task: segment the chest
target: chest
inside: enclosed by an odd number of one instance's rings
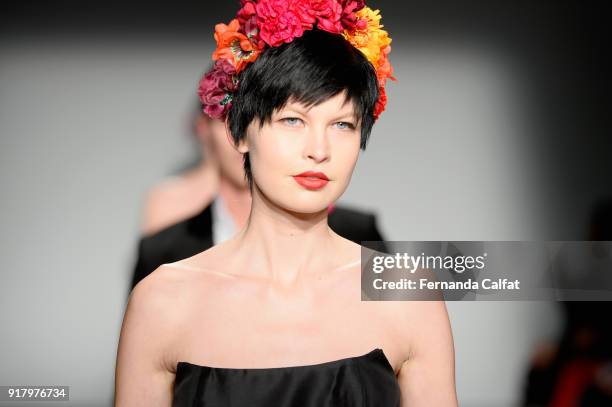
[[[301,365],[309,364],[362,354],[375,348],[386,346],[388,350],[393,342],[393,331],[389,329],[391,322],[385,316],[382,303],[361,301],[359,281],[345,281],[339,284],[329,282],[307,286],[302,290],[273,290],[264,287],[234,286],[230,289],[218,287],[219,291],[195,303],[188,328],[181,336],[180,351],[176,360],[190,361],[210,366],[250,368]]]

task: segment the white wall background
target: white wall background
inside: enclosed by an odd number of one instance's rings
[[[132,39],[110,44],[86,40],[69,42],[61,38],[29,37],[0,42],[0,186],[2,195],[0,215],[0,330],[0,385],[59,384],[71,386],[71,405],[111,405],[116,349],[135,249],[141,207],[146,189],[193,155],[185,129],[200,74],[208,63],[212,45]],[[537,170],[542,163],[530,155],[529,139],[534,136],[526,110],[520,70],[495,50],[464,44],[413,43],[394,48],[391,58],[399,81],[388,83],[389,105],[376,125],[368,149],[361,157],[351,185],[342,202],[378,211],[380,227],[388,240],[537,240],[546,235],[548,211],[557,197],[542,193],[540,186],[554,184]],[[448,303],[455,338],[458,392],[461,406],[512,406],[518,401],[529,351],[537,338],[554,335],[559,325],[555,305],[535,302]]]

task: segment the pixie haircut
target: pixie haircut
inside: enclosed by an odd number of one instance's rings
[[[302,36],[280,46],[268,48],[249,66],[242,72],[239,84],[228,113],[228,126],[235,144],[245,138],[247,129],[250,123],[257,118],[261,129],[265,123],[270,121],[274,111],[281,109],[291,100],[309,107],[318,104],[346,90],[346,102],[352,101],[355,111],[356,125],[361,125],[360,149],[365,150],[374,122],[374,107],[379,96],[378,83],[375,69],[363,54],[340,35],[316,29],[304,31]],[[252,187],[252,175],[248,151],[244,156],[244,168],[249,187]]]

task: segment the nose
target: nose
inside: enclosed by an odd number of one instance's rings
[[[328,137],[325,128],[311,128],[307,135],[304,147],[304,155],[309,159],[311,159],[317,163],[327,161],[330,157],[330,149]]]

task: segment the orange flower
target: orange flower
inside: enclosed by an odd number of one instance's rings
[[[373,65],[374,67],[378,67],[379,63],[379,59],[384,49],[391,44],[391,39],[386,31],[381,28],[385,27],[380,23],[381,16],[379,10],[373,10],[367,6],[355,13],[358,21],[363,19],[367,24],[361,24],[357,25],[364,28],[357,28],[351,32],[345,30],[343,36],[354,46],[362,52]]]
[[[353,46],[361,51],[372,64],[376,70],[376,74],[379,86],[379,97],[375,105],[374,114],[375,121],[385,109],[387,102],[387,97],[385,89],[386,80],[389,78],[396,80],[393,76],[393,69],[387,55],[391,52],[391,39],[380,23],[381,18],[379,10],[373,10],[368,7],[365,7],[355,13],[356,19],[355,29],[351,30],[344,30],[343,35]]]
[[[239,31],[240,25],[238,19],[233,19],[229,25],[221,23],[216,25],[214,37],[217,43],[217,48],[212,56],[212,60],[223,59],[227,59],[234,67],[238,73],[249,63],[255,61],[261,50],[252,44],[248,37]]]
[[[394,80],[398,80],[393,76],[393,68],[390,63],[388,56],[391,50],[391,46],[388,46],[383,49],[379,58],[379,65],[376,69],[377,73],[377,77],[380,83],[384,86],[387,78]]]

